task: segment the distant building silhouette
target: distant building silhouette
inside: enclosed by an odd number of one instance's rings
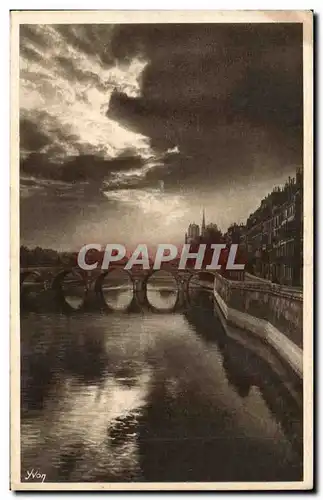
[[[191,223],[188,228],[188,230],[185,236],[185,243],[193,243],[197,242],[200,236],[200,230],[199,225],[195,224],[196,223]]]
[[[249,215],[245,226],[232,225],[226,234],[227,239],[234,243],[233,239],[237,237],[239,227],[239,243],[247,251],[247,270],[255,275],[281,284],[293,286],[302,286],[303,256],[303,174],[302,169],[298,167],[295,178],[289,177],[283,188],[277,187],[263,199],[256,211]]]

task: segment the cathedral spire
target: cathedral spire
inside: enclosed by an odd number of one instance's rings
[[[202,235],[205,231],[206,226],[205,223],[205,210],[203,207],[203,212],[202,223],[202,228],[201,226]]]

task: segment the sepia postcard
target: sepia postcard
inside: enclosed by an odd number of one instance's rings
[[[11,490],[308,490],[313,488],[313,23],[312,11],[11,11]]]

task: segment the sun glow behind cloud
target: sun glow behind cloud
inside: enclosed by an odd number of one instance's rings
[[[75,155],[81,152],[87,147],[91,150],[102,155],[106,158],[113,158],[128,148],[134,149],[145,158],[152,154],[146,137],[126,129],[106,116],[106,112],[112,92],[115,88],[131,97],[140,95],[140,76],[146,65],[146,61],[134,59],[127,64],[116,64],[108,68],[98,57],[86,54],[67,43],[64,37],[53,26],[33,26],[34,31],[47,39],[46,47],[42,48],[31,42],[25,42],[25,48],[33,53],[35,57],[31,58],[22,55],[20,62],[20,116],[33,120],[41,116],[42,131],[54,139],[54,143],[43,151],[55,158],[57,147],[68,155]],[[65,140],[54,136],[59,127],[69,131],[70,137]]]
[[[207,222],[216,222],[223,231],[233,222],[243,222],[271,189],[293,175],[298,164],[298,134],[288,134],[297,109],[295,86],[289,83],[300,75],[292,41],[290,47],[287,36],[285,54],[270,40],[263,43],[269,49],[265,65],[262,52],[254,51],[255,43],[250,44],[250,33],[238,35],[239,44],[221,35],[222,30],[199,27],[170,26],[166,31],[111,25],[20,25],[20,91],[21,229],[22,239],[28,243],[73,248],[89,240],[114,239],[136,243],[139,238],[158,243],[162,239],[177,243],[182,242],[189,222],[201,222],[202,206],[206,210]],[[246,73],[241,72],[241,60],[246,59],[245,68],[254,67],[263,85],[256,89]],[[282,105],[286,101],[285,111],[271,113],[269,103],[275,111],[276,101]],[[241,97],[247,94],[251,105],[240,107]],[[228,52],[213,50],[218,46],[224,46]],[[265,106],[258,98],[266,92]],[[174,51],[173,34],[179,42]],[[277,52],[282,57],[281,64],[277,65]],[[275,132],[277,116],[282,122]],[[208,63],[202,72],[201,64],[204,60]],[[218,95],[218,85],[223,89]]]
[[[188,207],[185,198],[178,194],[166,194],[158,189],[148,189],[144,190],[140,189],[124,189],[122,190],[108,191],[104,193],[108,199],[124,203],[133,208],[139,209],[145,217],[151,218],[155,223],[157,222],[167,226],[170,225],[176,221],[180,222],[188,211]]]
[[[180,154],[178,146],[157,152],[151,148],[149,138],[124,127],[107,116],[111,95],[115,89],[131,97],[139,97],[141,92],[140,78],[148,62],[136,56],[124,64],[102,56],[102,43],[97,53],[83,50],[82,27],[69,26],[63,31],[52,25],[40,26],[34,25],[25,28],[22,39],[20,63],[20,118],[26,122],[27,131],[36,129],[44,138],[40,147],[21,147],[21,159],[27,159],[32,152],[42,155],[43,161],[41,168],[31,165],[31,170],[23,171],[21,177],[21,198],[31,206],[42,205],[44,213],[50,214],[59,201],[65,222],[56,217],[54,225],[61,236],[69,233],[69,242],[59,241],[59,246],[76,246],[82,232],[93,239],[102,238],[102,231],[110,238],[114,235],[122,238],[125,232],[133,242],[138,235],[130,235],[130,229],[137,227],[139,233],[147,239],[152,238],[157,242],[161,232],[177,233],[188,210],[187,201],[182,195],[165,192],[164,185],[156,176],[155,188],[149,189],[145,184],[147,176],[152,170],[163,169],[165,158]],[[95,182],[97,175],[89,175],[86,183],[76,177],[72,183],[74,173],[65,176],[65,169],[74,168],[73,157],[82,160],[83,155],[91,163],[91,156],[109,161],[116,159],[115,170],[106,163],[107,172],[99,176],[101,186]],[[32,231],[38,242],[42,229],[37,223]],[[113,27],[107,26],[103,36],[109,38],[109,32]],[[87,168],[101,168],[94,160]],[[72,44],[73,36],[78,36],[80,44]],[[55,238],[44,236],[53,246]],[[123,168],[122,159],[129,162]],[[30,228],[30,220],[24,222]],[[109,52],[109,42],[105,48]]]

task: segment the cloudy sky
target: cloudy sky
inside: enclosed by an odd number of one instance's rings
[[[22,25],[20,29],[20,117],[21,239],[23,244],[61,249],[76,249],[85,243],[124,243],[132,246],[138,243],[182,243],[188,222],[200,222],[204,206],[208,222],[216,222],[223,231],[233,222],[244,222],[260,201],[275,185],[283,184],[302,162],[302,26],[298,24],[265,24],[69,25]]]

